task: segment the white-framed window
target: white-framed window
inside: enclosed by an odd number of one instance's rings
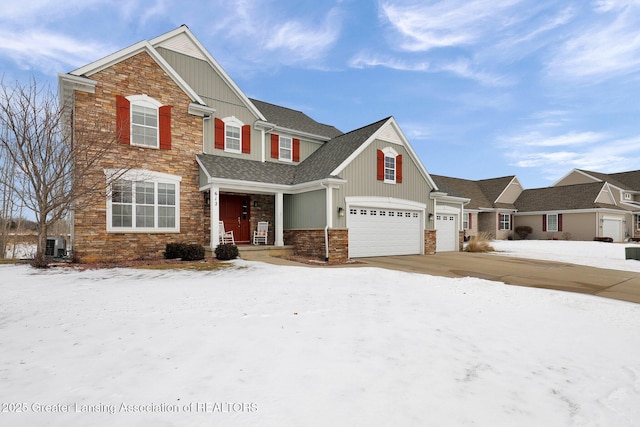
[[[500,213],[499,216],[499,229],[502,230],[510,230],[511,228],[511,216],[510,214],[506,214]]]
[[[180,187],[181,177],[172,175],[142,170],[128,171],[120,176],[120,172],[113,170],[105,170],[108,179],[114,176],[118,177],[112,181],[107,196],[107,232],[180,232]]]
[[[223,119],[224,125],[224,150],[230,152],[237,153],[241,153],[242,147],[241,135],[241,131],[243,123],[233,116]]]
[[[286,161],[292,161],[292,155],[293,149],[292,138],[285,136],[279,136],[279,160]]]
[[[384,178],[385,182],[395,182],[396,172],[396,161],[395,157],[385,156],[384,161]]]
[[[130,117],[131,129],[131,145],[155,148],[159,148],[159,108],[162,104],[147,95],[133,95],[126,98],[130,103],[131,119]]]
[[[397,161],[398,154],[392,147],[387,147],[381,150],[384,155],[384,183],[395,184],[397,179],[397,168],[398,170]]]
[[[546,217],[546,231],[550,232],[554,232],[558,231],[558,214],[547,214]]]
[[[469,217],[470,213],[463,213],[463,229],[469,229]]]

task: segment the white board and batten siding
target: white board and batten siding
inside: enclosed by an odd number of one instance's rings
[[[388,198],[374,198],[370,200],[347,200],[347,226],[349,230],[349,258],[401,255],[423,254],[424,250],[424,222],[425,206],[419,203],[408,201],[395,200]]]

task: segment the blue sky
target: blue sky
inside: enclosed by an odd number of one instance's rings
[[[254,98],[303,111],[316,120],[349,131],[393,115],[430,173],[476,180],[516,174],[526,188],[547,186],[576,167],[607,173],[640,169],[640,0],[444,0],[440,1],[362,0],[311,1],[211,0],[118,1],[114,0],[5,0],[0,8],[0,66],[4,81],[36,79],[57,86],[57,73],[72,70],[139,41],[154,38],[185,23],[244,92]]]

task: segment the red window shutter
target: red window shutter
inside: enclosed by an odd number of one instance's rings
[[[402,168],[403,162],[403,156],[399,154],[396,158],[396,183],[402,183],[403,175],[402,170],[404,169]]]
[[[242,153],[250,154],[251,150],[251,126],[249,125],[245,125],[243,126],[242,127]]]
[[[292,141],[293,145],[293,161],[295,162],[299,162],[300,160],[300,140],[295,138],[294,137]]]
[[[130,144],[130,103],[125,97],[118,95],[116,98],[116,130],[118,134],[118,141],[123,144]]]
[[[160,149],[170,150],[172,141],[171,126],[171,106],[163,106],[159,108],[159,135],[160,139],[159,144]]]
[[[271,134],[271,157],[277,159],[279,158],[279,135],[275,134]]]
[[[557,219],[558,217],[558,231],[562,231],[562,214],[558,214]]]
[[[377,150],[377,180],[384,180],[384,154],[381,150]]]
[[[214,145],[215,149],[224,149],[225,135],[225,126],[223,121],[219,118],[215,118],[214,131]]]
[[[468,215],[468,228],[471,229],[472,229],[472,215],[470,212]]]
[[[513,230],[513,220],[514,216],[512,215],[510,215],[510,230]]]
[[[547,218],[546,214],[543,214],[542,217],[542,231],[547,231],[547,226],[546,221],[547,223]]]

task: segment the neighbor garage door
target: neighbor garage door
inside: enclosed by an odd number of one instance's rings
[[[618,218],[611,218],[603,217],[603,237],[611,237],[616,242],[622,242],[622,220]]]
[[[457,231],[457,215],[444,215],[438,214],[436,217],[436,225],[437,229],[436,238],[436,252],[456,251],[458,242]]]
[[[402,209],[384,209],[362,206],[350,206],[348,214],[349,242],[349,257],[363,257],[397,255],[421,254],[424,240],[422,234],[422,212],[418,211]]]

